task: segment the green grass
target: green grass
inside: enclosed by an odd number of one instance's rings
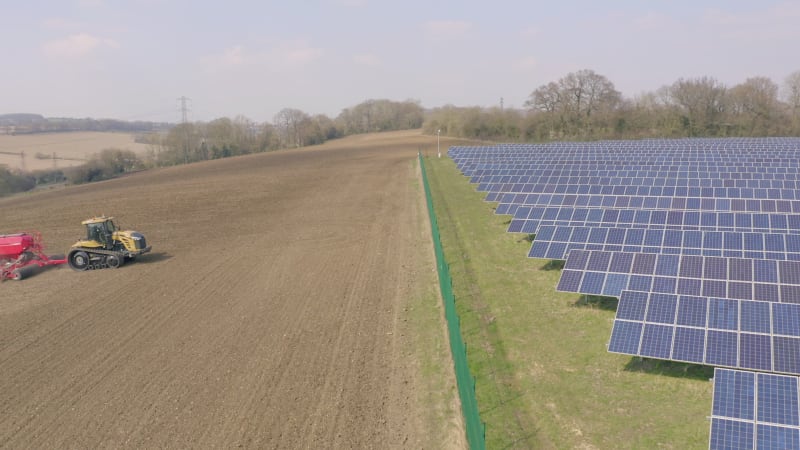
[[[616,300],[555,292],[561,268],[545,260],[526,258],[530,245],[529,235],[506,233],[510,217],[495,215],[493,209],[458,170],[450,159],[427,158],[426,165],[446,256],[449,264],[471,371],[474,375],[481,418],[486,424],[487,448],[707,448],[711,399],[713,368],[642,359],[608,353],[606,349],[616,308]]]

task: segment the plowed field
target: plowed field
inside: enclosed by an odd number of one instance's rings
[[[352,138],[319,147],[221,160],[140,173],[120,179],[0,200],[0,234],[32,229],[41,231],[52,253],[61,253],[84,232],[79,221],[97,214],[116,215],[118,225],[144,233],[154,252],[120,268],[77,273],[62,265],[20,282],[3,282],[0,292],[0,448],[192,447],[205,448],[378,448],[463,447],[452,380],[444,383],[444,392],[432,392],[420,365],[420,348],[410,311],[412,301],[430,291],[434,276],[429,230],[415,156],[422,145],[435,152],[435,141],[414,131]],[[438,372],[449,374],[444,330],[434,332]]]

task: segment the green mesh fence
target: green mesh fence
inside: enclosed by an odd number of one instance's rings
[[[480,419],[475,390],[475,381],[470,373],[467,361],[466,347],[461,336],[459,319],[455,307],[455,301],[449,269],[445,259],[440,237],[438,223],[436,217],[423,159],[420,153],[419,158],[420,166],[430,219],[441,292],[444,305],[451,350],[454,362],[457,383],[465,424],[468,443],[471,449],[482,450],[486,449],[485,438],[485,428]]]

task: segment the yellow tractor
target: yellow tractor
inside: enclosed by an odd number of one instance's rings
[[[107,268],[118,268],[127,260],[131,260],[140,255],[150,251],[151,247],[147,245],[144,235],[135,231],[125,231],[119,230],[113,221],[113,217],[100,216],[85,220],[81,223],[87,227],[87,239],[76,242],[70,249],[67,255],[67,262],[72,269],[79,271]]]

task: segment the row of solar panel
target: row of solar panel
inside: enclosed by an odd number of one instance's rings
[[[578,161],[571,159],[552,161],[502,162],[494,162],[482,164],[475,164],[469,167],[473,175],[502,175],[504,171],[515,171],[521,174],[537,175],[562,175],[577,171],[629,172],[642,171],[654,171],[680,174],[685,173],[710,172],[717,173],[797,173],[798,160],[791,161],[778,158],[765,158],[757,161],[752,159],[738,160],[727,158],[716,158],[698,161],[654,161],[632,155],[625,155],[618,160],[610,161]]]
[[[717,152],[732,152],[739,154],[762,151],[762,149],[769,151],[791,150],[797,147],[798,137],[774,137],[754,138],[734,137],[732,138],[689,138],[667,139],[623,140],[614,140],[575,142],[564,141],[543,143],[508,143],[496,144],[489,147],[490,151],[497,152],[503,151],[528,153],[529,152],[544,153],[548,150],[555,152],[570,150],[583,153],[590,151],[613,151],[617,150],[626,151],[630,149],[650,149],[657,154],[665,151],[696,152],[700,153]],[[470,153],[483,154],[487,152],[487,146],[460,146],[449,148],[454,154],[466,154]]]
[[[563,292],[619,297],[624,290],[671,294],[792,303],[800,303],[800,261],[783,261],[686,255],[676,255],[580,250],[573,250],[568,257],[556,289]]]
[[[717,228],[728,228],[740,231],[760,231],[785,233],[794,230],[800,232],[800,214],[774,213],[718,212],[648,210],[559,207],[534,207],[515,205],[500,205],[497,210],[497,214],[512,214],[514,217],[510,223],[509,232],[518,232],[535,233],[537,228],[523,228],[524,221],[541,221],[536,226],[556,225],[548,222],[560,222],[559,224],[614,226],[622,228],[639,227],[655,227],[672,226],[687,229],[697,228],[703,230],[713,231]]]
[[[558,141],[543,143],[502,143],[493,145],[492,148],[513,150],[518,149],[523,150],[549,148],[557,149],[568,148],[581,150],[599,148],[611,149],[618,148],[622,149],[631,148],[652,148],[657,150],[677,148],[684,149],[695,149],[706,151],[717,149],[729,149],[741,151],[756,150],[763,147],[770,149],[775,148],[790,147],[799,139],[795,137],[726,137],[724,138],[660,138],[636,140],[612,140],[575,142],[567,141]],[[478,146],[459,146],[458,148],[465,151],[474,150],[478,151],[486,147]]]
[[[674,145],[654,146],[643,145],[637,146],[620,146],[616,148],[612,146],[601,146],[571,145],[557,146],[537,144],[533,144],[517,147],[508,147],[501,144],[483,147],[473,147],[453,146],[448,149],[448,156],[459,161],[480,160],[484,158],[491,157],[496,160],[515,159],[513,158],[544,159],[575,157],[588,159],[595,158],[613,158],[621,154],[628,154],[635,153],[655,158],[660,157],[668,158],[677,155],[684,158],[702,158],[710,156],[733,157],[754,157],[778,155],[786,155],[791,158],[795,156],[793,149],[797,145],[796,140],[786,145],[727,145],[723,147],[700,146],[692,147],[681,145],[680,141],[673,141]]]
[[[502,183],[498,186],[517,190],[500,191],[495,184],[478,184],[476,189],[480,192],[510,192],[573,194],[658,195],[670,195],[704,197],[720,194],[733,197],[772,198],[781,198],[781,190],[797,190],[800,186],[800,181],[788,180],[742,180],[705,178],[695,179],[681,179],[656,176],[652,177],[625,178],[611,177],[560,177],[532,183],[521,183],[514,182]],[[660,193],[652,189],[661,188]]]
[[[787,154],[791,157],[797,145],[797,137],[783,145],[753,143],[740,145],[733,143],[726,143],[722,146],[716,147],[704,145],[688,146],[678,140],[674,140],[666,145],[661,146],[645,145],[618,146],[610,145],[581,145],[581,143],[565,143],[565,145],[529,144],[516,147],[509,147],[502,144],[480,147],[453,146],[448,149],[448,154],[451,158],[461,160],[478,159],[490,156],[496,159],[523,157],[543,159],[574,156],[583,157],[613,157],[620,154],[628,154],[635,152],[647,155],[667,157],[678,155],[688,158],[712,155],[739,157],[757,157],[763,155]]]
[[[741,196],[759,197],[768,189],[788,189],[795,190],[800,189],[800,181],[779,179],[761,179],[742,180],[714,178],[681,178],[652,175],[654,176],[618,177],[582,176],[556,177],[541,179],[532,187],[523,186],[522,189],[530,189],[534,192],[541,193],[567,193],[616,194],[641,195],[648,194],[652,191],[643,191],[644,187],[656,186],[664,188],[675,188],[673,195],[692,196],[703,196],[701,191],[689,191],[688,188],[734,188],[746,190]],[[523,181],[523,177],[504,177],[501,183],[514,185]],[[481,192],[488,192],[492,186],[478,182],[477,190]],[[770,198],[770,192],[766,191],[766,198]],[[752,195],[748,194],[750,190],[754,190]]]
[[[618,162],[582,162],[569,160],[548,162],[504,163],[485,163],[460,168],[468,171],[469,178],[478,177],[508,175],[540,177],[545,176],[581,176],[594,173],[603,176],[641,176],[651,173],[698,178],[698,174],[710,173],[715,176],[734,177],[773,177],[777,175],[797,175],[799,162],[761,162],[743,161],[735,162],[722,159],[718,161],[700,162],[676,162],[670,161],[659,163],[638,160],[634,162],[630,159]]]
[[[607,164],[631,165],[639,163],[644,163],[658,166],[692,164],[705,164],[715,161],[722,161],[728,164],[746,163],[751,162],[757,164],[771,162],[781,166],[789,166],[799,161],[796,150],[771,151],[767,150],[759,153],[745,154],[740,155],[733,152],[699,153],[683,153],[667,150],[660,153],[632,150],[625,152],[606,153],[587,151],[583,152],[566,150],[549,152],[543,152],[533,155],[522,152],[513,153],[501,152],[468,155],[455,153],[451,150],[448,155],[456,164],[459,168],[468,170],[507,167],[511,168],[520,167],[535,163],[549,167],[562,163],[587,165],[596,164],[600,165]]]
[[[489,161],[541,161],[562,160],[566,159],[588,161],[616,159],[626,155],[634,154],[640,157],[655,160],[665,160],[680,159],[689,161],[706,159],[711,157],[744,159],[749,158],[769,158],[784,157],[795,160],[797,159],[794,147],[798,144],[794,143],[786,146],[769,146],[765,145],[760,148],[737,146],[715,149],[701,146],[691,149],[677,145],[657,148],[645,146],[620,148],[581,146],[572,146],[554,147],[532,145],[518,148],[505,148],[501,145],[489,146],[481,148],[449,147],[448,156],[460,163],[478,162]]]
[[[459,166],[481,169],[511,167],[524,167],[534,164],[542,166],[554,166],[562,163],[588,165],[596,164],[600,165],[607,164],[631,165],[644,164],[656,166],[706,164],[716,161],[720,161],[727,165],[750,163],[773,163],[777,166],[788,166],[800,162],[796,149],[768,150],[751,153],[743,153],[739,151],[715,152],[696,152],[688,153],[677,150],[664,150],[660,152],[653,152],[649,150],[633,149],[611,153],[591,150],[583,151],[565,149],[549,152],[499,152],[493,147],[486,147],[485,153],[459,154],[457,147],[452,147],[447,155]]]
[[[562,164],[577,165],[601,165],[627,167],[639,165],[650,165],[660,167],[691,165],[706,165],[718,161],[728,166],[741,165],[750,163],[764,167],[770,165],[778,167],[792,166],[800,162],[796,150],[774,151],[766,151],[745,155],[729,152],[685,154],[678,151],[655,153],[644,151],[631,150],[626,152],[604,153],[587,151],[587,152],[566,151],[545,152],[533,155],[522,152],[516,153],[494,153],[466,155],[459,155],[450,150],[449,155],[460,169],[471,170],[510,168],[524,168],[533,164],[548,168],[555,167]]]
[[[502,194],[500,199],[494,200],[487,197],[488,201],[499,201],[500,205],[537,206],[569,206],[595,208],[684,210],[707,211],[758,212],[783,212],[788,213],[795,212],[800,213],[800,200],[771,200],[687,197],[676,197],[596,195],[545,194]],[[514,214],[505,206],[497,209],[497,214]]]
[[[609,352],[652,358],[719,366],[796,374],[800,374],[800,305],[779,303],[627,291],[623,291],[620,297],[615,320],[608,348]]]
[[[577,177],[627,178],[650,178],[688,180],[718,179],[727,180],[798,180],[798,173],[794,170],[771,171],[761,170],[724,171],[720,172],[718,168],[703,169],[695,168],[680,171],[674,170],[659,169],[645,166],[637,169],[609,169],[593,167],[580,167],[568,166],[560,170],[546,170],[541,167],[513,174],[494,174],[478,176],[475,172],[462,171],[469,178],[471,183],[507,183],[511,182],[520,183],[555,182],[565,183],[567,179]]]
[[[540,167],[534,169],[514,171],[514,173],[483,174],[480,169],[459,169],[472,183],[491,182],[528,182],[547,181],[547,179],[556,180],[560,178],[596,176],[614,178],[633,178],[644,177],[686,179],[692,180],[701,179],[746,180],[798,180],[798,174],[793,170],[773,171],[769,172],[765,170],[727,171],[720,172],[714,168],[689,168],[685,170],[661,169],[650,167],[646,167],[639,169],[625,169],[617,168],[613,169],[577,166],[567,166],[559,170],[546,170]],[[511,177],[507,180],[503,177]]]
[[[521,150],[510,151],[494,147],[486,147],[481,154],[478,150],[471,152],[466,152],[460,147],[451,147],[448,152],[448,156],[458,163],[464,165],[530,163],[528,162],[554,163],[562,161],[575,161],[585,163],[625,161],[621,159],[628,155],[636,155],[640,160],[655,164],[674,162],[700,162],[712,159],[720,159],[734,161],[761,161],[765,160],[790,161],[798,161],[796,150],[789,148],[774,148],[751,151],[731,149],[718,151],[708,150],[688,151],[677,148],[650,149],[646,148],[634,148],[605,151],[601,149],[577,149],[573,148]]]
[[[469,168],[481,168],[505,166],[512,167],[535,163],[543,165],[553,165],[561,163],[580,164],[628,164],[645,163],[655,165],[707,163],[718,160],[728,163],[742,163],[751,162],[756,163],[773,162],[779,165],[789,165],[799,161],[796,150],[764,150],[759,152],[745,153],[734,151],[710,152],[684,152],[666,149],[657,153],[651,150],[631,149],[623,151],[609,152],[565,149],[533,153],[529,152],[504,152],[488,146],[484,154],[475,153],[469,154],[459,152],[452,146],[447,155],[460,167]],[[635,156],[635,159],[625,159],[630,156]]]
[[[800,163],[792,163],[785,166],[776,166],[765,162],[761,163],[740,163],[734,164],[722,161],[708,164],[704,163],[692,164],[666,164],[656,165],[644,163],[608,164],[593,164],[562,162],[551,164],[517,164],[513,166],[481,167],[476,167],[471,170],[470,179],[482,179],[488,182],[492,177],[511,176],[531,177],[531,179],[576,176],[612,176],[629,177],[646,176],[650,174],[658,176],[674,176],[678,178],[760,178],[771,179],[778,175],[795,175],[799,172],[797,167]]]
[[[505,184],[503,185],[485,185],[479,186],[478,192],[486,192],[486,201],[500,201],[504,203],[531,204],[542,203],[536,200],[538,196],[599,196],[664,197],[714,199],[775,200],[795,200],[800,199],[800,189],[790,188],[759,188],[737,187],[662,186],[650,185],[635,186],[631,185],[588,184],[582,185],[561,185]]]
[[[537,220],[512,220],[507,232],[515,232],[531,234],[536,234],[541,227],[546,226],[572,226],[611,227],[631,228],[640,229],[653,229],[687,231],[707,231],[730,232],[748,232],[774,233],[800,234],[800,229],[785,228],[785,217],[782,222],[784,224],[784,228],[777,227],[773,228],[768,227],[762,228],[753,226],[747,227],[709,226],[700,226],[674,225],[661,223],[645,224],[628,224],[624,223],[618,224],[614,223],[582,221]]]
[[[781,158],[739,159],[732,159],[728,157],[717,158],[713,161],[709,160],[697,160],[691,161],[678,158],[658,161],[626,154],[624,159],[609,161],[598,160],[588,161],[577,161],[573,159],[549,160],[533,160],[529,159],[519,160],[500,161],[488,159],[482,162],[472,162],[456,164],[460,171],[469,172],[469,176],[482,175],[494,175],[501,174],[505,171],[540,173],[546,171],[555,174],[579,170],[609,170],[618,171],[637,170],[678,172],[691,171],[753,172],[762,173],[791,170],[798,164],[797,160],[792,161]]]
[[[661,186],[560,185],[504,185],[507,189],[485,191],[490,193],[499,194],[499,198],[502,203],[537,204],[547,201],[559,201],[588,202],[595,198],[603,199],[610,196],[635,198],[639,197],[670,198],[728,199],[761,200],[795,200],[800,199],[800,190],[794,189],[739,188],[731,187],[709,188],[695,187]],[[490,198],[497,199],[497,194]]]
[[[750,158],[769,158],[784,157],[792,159],[798,158],[790,146],[753,149],[740,148],[718,149],[699,148],[695,151],[677,147],[666,147],[658,149],[642,147],[634,147],[622,149],[584,148],[577,147],[551,148],[540,147],[536,148],[505,149],[499,146],[487,146],[482,149],[478,148],[469,151],[463,147],[451,147],[448,151],[448,156],[460,163],[503,161],[501,162],[530,160],[537,161],[554,161],[568,159],[579,159],[585,161],[616,159],[627,154],[635,154],[643,158],[655,160],[683,160],[690,161],[712,157],[741,159]]]
[[[476,164],[471,167],[463,167],[470,171],[470,178],[476,178],[498,176],[588,176],[595,172],[607,176],[611,174],[629,174],[634,177],[636,173],[643,175],[650,173],[659,173],[667,175],[684,176],[691,178],[698,178],[698,174],[709,173],[716,175],[735,173],[768,174],[785,173],[797,173],[797,162],[739,161],[722,160],[711,162],[681,162],[669,161],[661,163],[654,163],[638,159],[633,162],[629,158],[624,161],[616,162],[578,162],[570,160],[549,162],[497,163]]]
[[[791,234],[744,232],[699,231],[581,226],[540,226],[536,233],[536,237],[528,256],[532,258],[545,258],[553,260],[565,260],[570,251],[574,249],[693,255],[734,257],[742,258],[787,260],[800,260],[800,234]]]

